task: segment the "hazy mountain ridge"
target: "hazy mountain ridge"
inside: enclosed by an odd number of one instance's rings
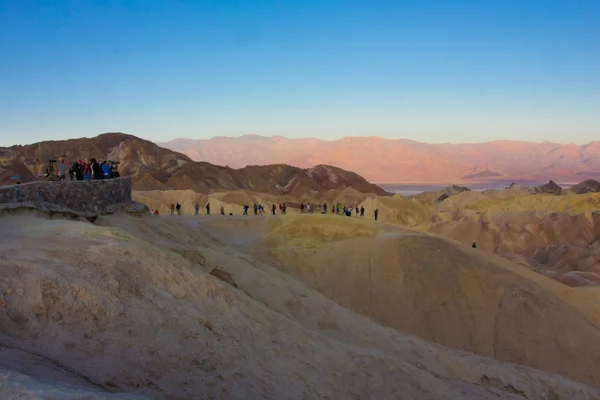
[[[264,137],[256,135],[246,135],[236,138],[218,137],[206,140],[176,139],[159,145],[185,154],[195,160],[200,160],[238,168],[248,165],[261,165],[273,163],[284,163],[304,168],[323,163],[354,171],[372,182],[413,182],[428,183],[451,182],[463,183],[483,181],[526,180],[576,182],[600,176],[600,142],[591,142],[585,145],[565,144],[499,140],[491,142],[460,144],[428,144],[405,139],[386,139],[378,137],[346,137],[332,142],[313,138],[289,139],[281,137]]]

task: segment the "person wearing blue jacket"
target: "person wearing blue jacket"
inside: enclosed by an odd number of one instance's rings
[[[108,179],[111,177],[111,173],[112,169],[110,164],[105,161],[104,160],[101,167],[103,174],[103,179]]]

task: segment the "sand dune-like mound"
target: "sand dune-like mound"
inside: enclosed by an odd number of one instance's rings
[[[403,226],[415,226],[421,224],[429,217],[430,213],[426,207],[419,201],[415,199],[397,194],[391,197],[372,197],[368,198],[359,205],[365,208],[365,217],[368,219],[374,219],[373,210],[379,209],[379,220],[384,221]]]
[[[314,199],[320,204],[328,203],[326,204],[331,205],[339,203],[343,205],[354,207],[362,203],[365,199],[375,197],[375,195],[362,193],[351,187],[348,187],[343,189],[337,189],[328,191],[324,191],[318,194]]]
[[[155,399],[248,398],[282,399],[315,398],[346,399],[597,399],[600,391],[555,375],[441,347],[382,326],[339,305],[243,249],[217,237],[217,230],[237,232],[238,240],[249,232],[257,236],[278,228],[283,236],[299,218],[213,217],[165,217],[119,214],[97,218],[94,224],[87,221],[53,219],[35,214],[20,214],[3,218],[0,225],[0,344],[24,355],[13,354],[10,368],[31,377],[33,364],[39,364],[36,379],[47,379],[41,359],[54,366],[63,378],[52,381],[65,389],[73,382],[63,376],[73,374],[103,395],[87,398],[111,398],[111,392],[126,392]],[[351,276],[361,277],[354,287],[362,303],[364,288],[371,287],[386,269],[385,253],[376,251],[381,270],[372,263],[372,277],[355,262],[338,252],[335,265],[315,264],[309,268],[331,282],[335,291],[344,292]],[[410,315],[437,315],[420,292],[445,290],[445,283],[466,278],[459,273],[465,267],[459,262],[446,270],[445,282],[429,275],[421,281],[406,271],[406,282],[423,283],[410,289],[416,299],[399,306],[390,297],[388,316],[415,306],[416,312],[404,312],[410,322],[419,322]],[[582,346],[579,335],[584,333],[590,341],[596,337],[593,326],[581,327],[578,322],[589,312],[582,303],[562,328],[564,339],[558,352],[581,362],[570,374],[583,370],[597,347],[586,348],[586,354],[575,353],[574,346]],[[561,304],[553,293],[547,294],[548,305],[529,302],[527,293],[516,289],[512,280],[504,297],[506,310],[518,315],[521,309],[558,318]],[[455,302],[471,304],[477,317],[493,309],[485,299],[498,293],[479,294],[483,308],[461,296]],[[372,246],[377,229],[364,222],[359,242]],[[474,320],[474,316],[446,313],[448,327]],[[527,339],[527,321],[517,317],[521,335],[536,355],[537,347]],[[498,336],[495,348],[519,352],[504,335]],[[0,383],[0,394],[4,399],[19,378],[13,372],[9,386]],[[542,322],[536,331],[544,342],[554,338]],[[328,246],[356,241],[349,237],[326,241]],[[372,291],[374,309],[387,291]],[[516,324],[502,312],[497,327]],[[423,272],[435,267],[426,257],[418,263]],[[322,227],[322,238],[338,238],[327,227]],[[444,326],[426,325],[429,333],[444,330]],[[476,342],[482,348],[490,348],[490,338]],[[449,258],[465,253],[452,246]],[[483,275],[488,267],[474,259]],[[596,370],[588,370],[591,382]],[[530,283],[535,298],[537,285]],[[555,351],[546,354],[551,362]],[[268,220],[278,222],[270,228]],[[337,218],[317,215],[307,217]],[[237,237],[227,234],[228,241]]]
[[[569,288],[524,267],[497,256],[461,245],[443,238],[344,217],[332,216],[297,216],[292,218],[271,220],[263,241],[266,257],[272,257],[283,271],[297,277],[328,297],[347,307],[395,329],[452,347],[565,375],[589,384],[600,386],[600,375],[596,367],[600,349],[596,344],[600,338],[600,290],[585,291]]]
[[[600,193],[592,193],[581,195],[569,194],[560,196],[545,194],[519,196],[504,198],[489,195],[479,192],[464,192],[451,197],[440,204],[437,210],[443,212],[456,211],[454,210],[477,212],[509,211],[511,212],[534,211],[559,212],[579,213],[600,208]]]

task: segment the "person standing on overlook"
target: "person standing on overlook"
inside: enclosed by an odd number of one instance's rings
[[[91,162],[88,162],[87,159],[83,166],[83,176],[84,180],[90,181],[92,179],[91,166]]]
[[[66,177],[66,166],[64,163],[64,159],[61,158],[60,160],[59,169],[59,180],[64,181]]]
[[[111,167],[106,160],[102,162],[101,168],[103,175],[103,179],[110,179],[111,171]]]
[[[102,173],[100,165],[95,158],[90,159],[91,165],[91,171],[92,177],[95,181],[96,180],[102,179]]]
[[[72,181],[76,180],[80,180],[81,174],[81,161],[77,161],[72,164],[72,165],[69,171],[70,180]]]

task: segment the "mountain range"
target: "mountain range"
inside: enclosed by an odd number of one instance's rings
[[[256,135],[247,135],[235,138],[220,137],[204,140],[176,139],[159,145],[187,155],[192,159],[237,168],[249,165],[259,165],[283,163],[303,168],[326,164],[356,172],[371,182],[387,183],[472,183],[510,181],[524,181],[545,182],[552,179],[558,182],[573,183],[587,179],[600,177],[600,141],[591,142],[585,145],[551,143],[551,142],[500,141],[466,144],[429,144],[403,139],[387,139],[379,137],[347,137],[337,140],[329,141],[313,138],[291,139],[279,136],[267,137]]]
[[[39,179],[48,166],[48,160],[62,158],[67,160],[67,167],[79,159],[88,160],[93,157],[99,160],[114,160],[120,162],[119,169],[122,175],[132,177],[134,190],[190,189],[200,193],[209,193],[221,191],[245,190],[280,195],[310,195],[324,190],[341,189],[350,187],[362,193],[372,193],[378,195],[388,195],[384,190],[352,172],[328,165],[319,165],[304,169],[283,164],[252,166],[236,169],[216,165],[206,162],[195,162],[186,155],[161,147],[154,143],[134,136],[121,133],[106,133],[93,138],[85,138],[57,141],[48,141],[22,146],[0,147],[0,185],[15,183],[17,179],[23,183]]]

